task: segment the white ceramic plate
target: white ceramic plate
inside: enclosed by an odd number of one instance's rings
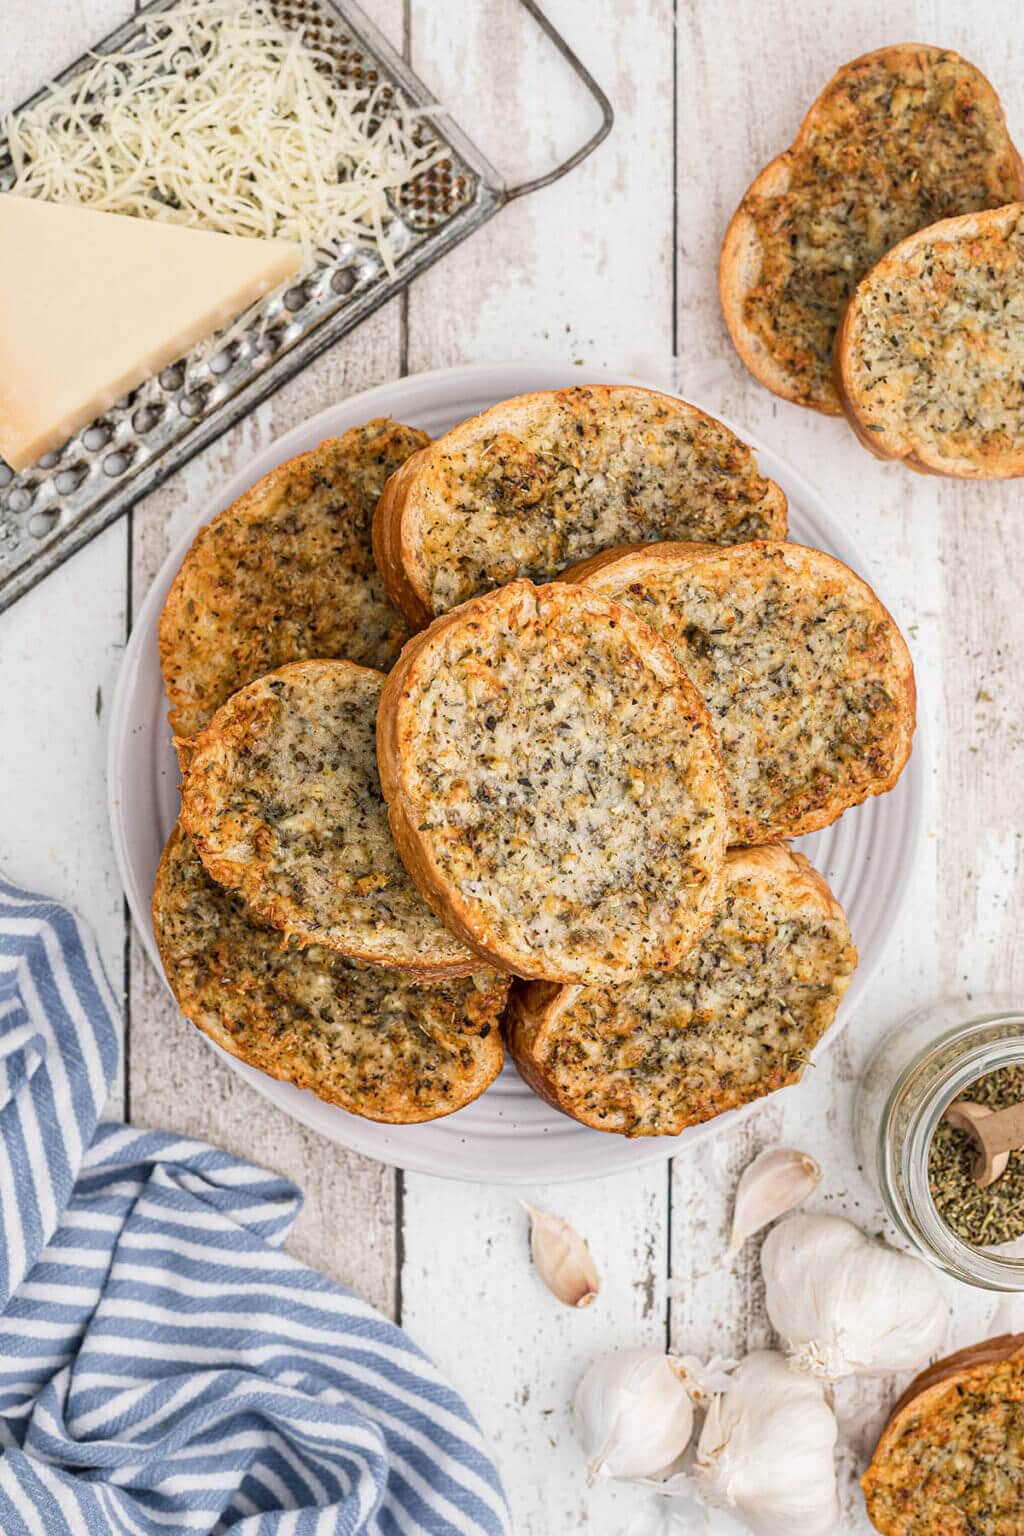
[[[361,1119],[221,1054],[230,1067],[296,1120],[357,1151],[409,1169],[487,1182],[516,1183],[594,1177],[670,1156],[723,1129],[754,1105],[668,1138],[627,1139],[590,1130],[551,1109],[531,1093],[510,1064],[484,1097],[450,1117],[423,1125],[391,1127]],[[169,555],[141,607],[125,656],[111,716],[108,771],[109,812],[119,869],[132,913],[150,958],[160,970],[150,915],[151,889],[160,853],[178,814],[177,773],[157,652],[157,621],[165,596],[193,536],[193,529]],[[800,840],[800,847],[827,880],[847,913],[861,961],[828,1039],[833,1039],[855,1010],[895,923],[916,847],[922,795],[921,740],[895,791],[850,811],[834,826]],[[436,437],[458,422],[498,401],[529,391],[592,382],[623,382],[623,376],[546,363],[454,368],[405,378],[345,400],[297,427],[255,457],[196,518],[196,528],[216,515],[277,464],[373,417],[389,414]],[[739,434],[756,448],[761,469],[783,486],[789,499],[791,538],[833,553],[871,581],[872,574],[811,485],[743,430]]]

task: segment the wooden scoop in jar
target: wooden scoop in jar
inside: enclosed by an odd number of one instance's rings
[[[986,1187],[1000,1177],[1007,1167],[1009,1151],[1024,1147],[1024,1102],[996,1111],[969,1100],[958,1100],[946,1110],[944,1118],[952,1127],[968,1132],[978,1145],[973,1177],[980,1187]]]

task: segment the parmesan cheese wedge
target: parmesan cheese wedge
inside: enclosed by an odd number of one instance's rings
[[[238,237],[7,194],[0,196],[0,454],[14,470],[22,470],[96,418],[145,379],[170,364],[299,269],[301,248],[291,242]]]

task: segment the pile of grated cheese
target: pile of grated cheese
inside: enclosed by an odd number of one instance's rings
[[[100,56],[67,86],[54,86],[37,105],[4,121],[16,174],[15,193],[240,235],[289,239],[302,245],[305,261],[334,258],[345,241],[376,248],[389,274],[395,269],[395,254],[388,237],[389,199],[448,153],[437,141],[415,142],[423,118],[397,95],[382,100],[382,85],[360,87],[336,85],[337,60],[278,22],[266,0],[203,0],[148,18],[138,49]]]

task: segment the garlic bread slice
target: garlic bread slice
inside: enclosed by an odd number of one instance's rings
[[[153,897],[154,931],[167,980],[184,1016],[232,1055],[271,1076],[310,1090],[322,1099],[368,1119],[397,1124],[423,1122],[454,1112],[478,1097],[498,1075],[504,1059],[499,1025],[509,982],[493,972],[429,983],[394,970],[358,964],[320,947],[299,950],[253,916],[240,896],[212,880],[180,826],[171,834],[158,868]]]
[[[831,373],[833,341],[853,288],[885,253],[913,232],[948,216],[996,207],[1024,196],[1024,166],[1009,136],[1002,107],[993,87],[973,65],[949,49],[904,43],[868,53],[843,66],[812,105],[791,148],[770,163],[751,184],[727,230],[719,264],[719,289],[725,321],[741,359],[756,378],[784,399],[834,415],[842,411]]]
[[[591,1128],[631,1136],[671,1135],[797,1081],[813,1049],[831,1023],[858,960],[845,917],[821,876],[799,855],[779,844],[730,851],[725,862],[725,894],[699,946],[670,973],[647,973],[621,985],[559,986],[538,982],[514,984],[506,1024],[507,1046],[522,1076],[537,1094],[566,1114]]]
[[[860,441],[879,458],[900,460],[917,471],[971,479],[1009,478],[1024,475],[1024,202],[943,221],[909,237],[883,257],[858,286],[847,309],[836,341],[835,376],[845,412]]]
[[[1020,1536],[1024,1506],[1024,1334],[1007,1334],[973,1345],[934,1363],[913,1380],[894,1408],[861,1481],[869,1519],[884,1536]]]
[[[564,577],[628,606],[662,635],[703,696],[722,751],[729,801],[729,843],[758,844],[807,833],[832,823],[847,809],[894,786],[910,754],[915,720],[915,686],[911,657],[898,627],[866,583],[836,558],[799,544],[763,541],[725,548],[669,542],[607,553],[570,570]]]
[[[167,595],[159,623],[159,648],[173,731],[184,742],[199,732],[230,694],[278,666],[300,659],[341,657],[386,671],[396,658],[408,632],[404,620],[389,601],[371,553],[371,523],[376,502],[390,474],[430,441],[425,433],[379,417],[278,466],[198,532]]]
[[[701,938],[720,894],[726,818],[721,764],[703,703],[663,641],[627,608],[563,582],[541,587],[520,580],[460,606],[411,639],[386,683],[378,720],[378,761],[393,832],[405,865],[439,918],[473,950],[513,974],[559,980],[620,980],[642,969],[672,967]]]
[[[343,661],[306,661],[288,664],[246,686],[228,700],[192,744],[182,783],[181,825],[192,837],[208,872],[219,882],[242,893],[254,914],[301,944],[321,944],[357,960],[415,971],[426,976],[469,975],[480,963],[433,915],[405,871],[391,835],[377,769],[375,742],[376,718],[385,679],[381,673]]]
[[[637,387],[596,385],[518,396],[464,422],[407,461],[386,484],[373,524],[374,553],[393,601],[416,629],[470,597],[521,576],[544,582],[587,555],[628,542],[674,538],[729,543],[760,537],[785,537],[787,501],[780,487],[759,473],[753,452],[722,424],[679,399]]]

